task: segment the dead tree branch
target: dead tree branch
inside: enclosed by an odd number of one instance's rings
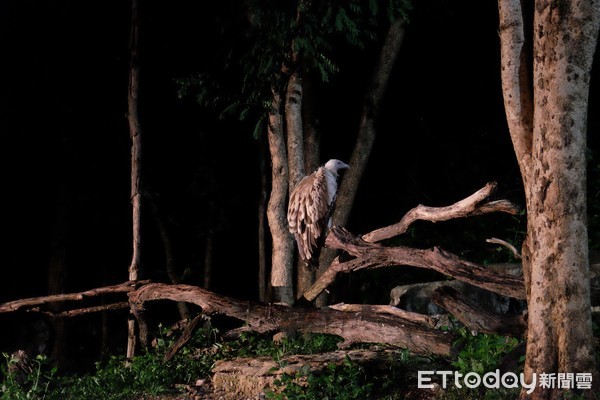
[[[332,227],[326,241],[327,246],[343,250],[356,258],[342,263],[337,258],[324,273],[303,296],[305,300],[312,301],[335,280],[337,273],[393,266],[410,266],[435,270],[443,274],[502,295],[519,299],[525,299],[525,292],[522,278],[504,273],[497,272],[474,263],[464,260],[453,254],[436,247],[432,249],[416,249],[402,246],[392,247],[386,247],[364,241],[340,227]]]
[[[99,296],[99,295],[115,293],[126,293],[135,289],[136,285],[143,285],[150,282],[148,279],[143,281],[130,281],[115,285],[98,288],[76,293],[51,295],[17,300],[0,304],[0,313],[4,313],[16,311],[23,308],[28,308],[57,302],[70,301],[80,301],[86,298]]]
[[[488,243],[495,244],[499,244],[509,249],[513,254],[515,258],[520,260],[522,258],[521,255],[515,247],[510,243],[501,239],[495,238],[490,238],[485,240]]]
[[[518,207],[507,200],[487,201],[486,200],[496,188],[497,182],[491,182],[468,197],[448,206],[442,207],[431,207],[419,205],[406,213],[398,223],[375,230],[362,236],[365,241],[373,243],[405,233],[413,222],[419,220],[423,220],[433,222],[446,221],[452,219],[461,218],[496,212],[508,213],[513,215],[518,212]]]
[[[68,318],[90,314],[91,313],[117,310],[129,308],[129,302],[117,302],[119,303],[114,303],[103,305],[83,308],[70,310],[59,312],[55,312],[42,310],[38,307],[32,308],[26,311],[33,312],[39,312],[43,314],[48,315],[55,318]]]

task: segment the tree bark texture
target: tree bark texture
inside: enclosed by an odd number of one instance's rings
[[[303,93],[302,78],[297,70],[288,79],[285,101],[285,115],[287,139],[287,153],[289,169],[289,192],[291,192],[305,175],[304,164],[304,159],[302,113],[302,107]]]
[[[586,130],[590,74],[600,21],[600,3],[596,1],[535,1],[533,22],[533,71],[528,70],[522,44],[523,16],[519,1],[499,0],[502,52],[503,88],[507,118],[511,135],[523,177],[528,215],[527,236],[522,250],[525,281],[527,285],[529,319],[528,340],[525,373],[528,380],[534,373],[571,372],[595,372],[591,325],[586,202]],[[559,398],[563,389],[537,389],[532,396],[537,399]],[[532,72],[533,96],[522,96],[523,102],[515,101],[517,94],[527,93],[522,88],[527,75]]]
[[[141,129],[138,110],[139,81],[139,12],[137,0],[132,0],[132,6],[130,40],[130,68],[128,98],[128,119],[131,143],[131,192],[132,214],[132,235],[133,239],[132,248],[132,256],[129,268],[129,281],[136,281],[138,278],[138,273],[140,266],[141,231],[140,225],[141,217],[141,195],[140,184],[141,176],[140,172],[141,166],[142,144]],[[128,323],[127,358],[132,358],[135,352],[136,343],[135,324],[135,320],[130,317]]]
[[[289,170],[287,160],[282,111],[283,107],[281,95],[274,89],[271,107],[269,112],[268,135],[269,147],[272,163],[272,187],[267,209],[267,216],[272,238],[272,256],[271,279],[272,293],[275,302],[279,302],[292,305],[294,299],[293,292],[293,240],[288,228],[287,217],[287,203]]]

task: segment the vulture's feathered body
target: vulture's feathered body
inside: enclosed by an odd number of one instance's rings
[[[332,159],[313,173],[303,178],[294,189],[290,197],[287,216],[290,231],[295,237],[301,259],[309,265],[314,266],[318,265],[319,254],[330,225],[330,219],[334,209],[338,184],[338,170],[350,167],[337,159]]]

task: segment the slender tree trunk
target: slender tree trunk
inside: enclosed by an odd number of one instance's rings
[[[165,268],[170,281],[173,284],[177,284],[181,283],[175,267],[175,258],[172,243],[165,220],[158,210],[158,207],[154,199],[150,199],[149,204],[155,219],[164,249],[165,255]],[[189,310],[186,304],[181,302],[176,305],[181,319],[186,320],[190,318]]]
[[[404,23],[402,19],[397,19],[391,25],[384,41],[380,56],[369,87],[365,97],[357,140],[349,163],[351,167],[345,174],[338,191],[336,210],[333,216],[333,224],[340,226],[346,226],[349,216],[360,181],[366,168],[375,138],[376,133],[375,124],[390,76],[404,37]]]
[[[304,136],[304,159],[305,163],[304,168],[306,174],[310,174],[318,168],[321,162],[320,157],[320,140],[318,130],[318,122],[315,104],[316,100],[315,93],[315,89],[311,81],[310,77],[306,76],[303,80],[302,113],[302,121]]]
[[[48,295],[65,293],[65,289],[67,272],[67,250],[66,246],[68,233],[68,213],[70,196],[66,184],[62,181],[58,200],[59,210],[55,220],[50,261],[48,271]],[[51,357],[56,362],[59,367],[63,365],[65,360],[65,349],[66,337],[65,320],[61,318],[51,318],[50,322],[54,331],[54,338],[51,350]],[[53,303],[50,307],[51,312],[57,313],[61,311],[61,305],[57,303]]]
[[[391,25],[384,41],[376,68],[373,74],[370,85],[365,97],[358,135],[352,155],[349,162],[350,168],[344,175],[339,187],[336,203],[336,208],[332,217],[333,225],[346,226],[358,188],[359,183],[365,170],[372,149],[376,134],[375,125],[381,103],[396,59],[400,50],[404,35],[404,23],[402,19],[397,19]],[[319,262],[319,275],[323,273],[335,256],[336,252],[330,249],[323,249]],[[318,302],[321,306],[327,300],[321,297]]]
[[[290,174],[289,183],[289,191],[291,192],[306,174],[305,165],[304,133],[302,113],[303,103],[303,80],[298,71],[293,73],[288,82],[286,97],[285,115],[286,119],[287,136],[288,161]],[[297,257],[296,260],[296,272],[297,294],[300,295],[311,286],[315,278],[315,272]]]
[[[212,268],[213,260],[214,235],[213,229],[209,229],[206,236],[205,245],[205,249],[203,281],[203,287],[206,289],[210,289],[211,285]]]
[[[563,1],[559,2],[537,1],[534,8],[533,61],[533,96],[528,95],[526,83],[528,72],[524,54],[523,15],[519,1],[499,0],[502,53],[502,73],[505,104],[511,135],[523,177],[528,215],[528,230],[522,253],[528,300],[528,327],[525,372],[528,381],[536,374],[561,372],[578,373],[595,373],[593,339],[591,326],[586,201],[586,130],[590,74],[600,21],[600,3],[592,1]],[[538,387],[531,398],[524,393],[521,397],[539,399],[561,398],[568,389]],[[584,392],[591,397],[594,391]]]
[[[268,182],[266,161],[267,157],[265,145],[262,135],[259,141],[260,154],[259,156],[261,183],[261,188],[258,209],[258,253],[259,257],[258,288],[259,301],[263,303],[267,302],[268,298],[267,281],[267,241],[266,218],[267,198]]]
[[[304,159],[302,115],[302,106],[303,94],[302,79],[297,70],[291,76],[288,81],[285,105],[285,115],[287,138],[287,154],[289,169],[289,191],[290,193],[305,175],[304,164]]]
[[[132,257],[129,269],[129,281],[137,281],[140,264],[141,228],[140,230],[141,204],[140,177],[141,159],[141,130],[138,112],[139,80],[139,62],[138,58],[139,46],[139,13],[137,0],[132,0],[132,17],[130,37],[130,55],[131,53],[128,99],[128,119],[131,142],[131,192],[133,236],[132,253]],[[135,355],[136,339],[136,326],[134,316],[130,314],[128,322],[127,358],[131,358]]]
[[[293,244],[292,237],[289,231],[287,221],[288,169],[283,123],[281,95],[274,89],[271,107],[269,114],[268,135],[269,147],[272,163],[272,187],[267,209],[267,216],[272,238],[272,258],[271,281],[273,301],[292,305],[294,300],[293,291]]]

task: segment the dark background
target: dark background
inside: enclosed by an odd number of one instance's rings
[[[63,227],[62,245],[67,269],[66,292],[75,291],[126,281],[131,254],[130,145],[126,116],[129,55],[130,6],[129,1],[7,0],[0,2],[0,46],[2,53],[0,120],[4,203],[0,302],[46,294],[48,267],[56,245],[57,230]],[[508,198],[523,206],[521,181],[504,116],[499,69],[498,16],[496,2],[431,0],[416,1],[378,122],[377,139],[348,224],[348,229],[359,234],[395,222],[416,204],[446,205],[466,196],[492,180],[499,182],[498,198]],[[225,30],[236,30],[236,20],[229,15],[233,2],[142,1],[141,98],[140,108],[143,133],[143,185],[165,216],[173,239],[177,270],[187,270],[186,283],[201,284],[205,236],[214,231],[214,291],[244,299],[257,299],[257,207],[260,191],[259,142],[252,138],[253,123],[218,119],[215,111],[199,107],[192,96],[178,98],[176,81],[209,67],[222,48],[217,36]],[[323,162],[330,158],[349,159],[355,139],[364,92],[381,43],[374,43],[362,50],[341,47],[336,57],[341,69],[330,83],[319,85],[318,103]],[[495,236],[517,243],[524,228],[524,217],[498,215],[434,225],[417,223],[404,242],[421,247],[437,244],[480,263],[496,255],[496,248],[485,244],[484,238]],[[418,280],[420,272],[402,268],[344,280],[347,296],[357,296],[355,289],[362,288],[362,298],[386,303],[386,292],[398,283]],[[155,222],[146,208],[143,218],[142,277],[165,282],[164,253]],[[1,350],[10,351],[32,338],[38,314],[0,315],[2,334]],[[69,321],[72,356],[95,358],[99,315]],[[596,103],[596,78],[592,79],[590,117],[590,182],[598,180]],[[124,347],[125,313],[112,313],[114,348]],[[591,209],[595,209],[598,187],[590,187]]]

